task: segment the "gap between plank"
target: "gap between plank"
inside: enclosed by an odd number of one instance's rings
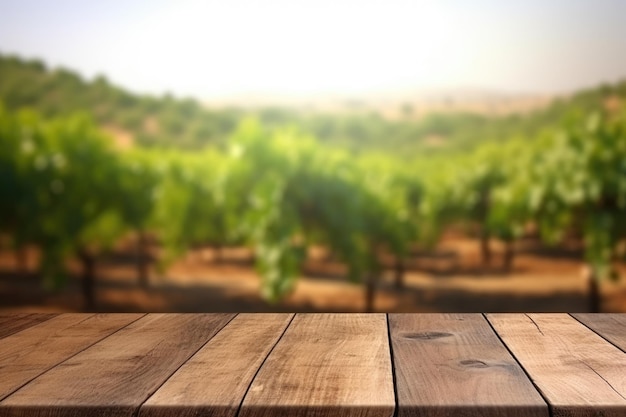
[[[394,408],[393,417],[397,417],[399,412],[399,403],[398,399],[397,386],[395,364],[393,350],[392,340],[389,319],[389,313],[386,313],[386,320],[388,340],[390,352],[390,360],[391,364],[392,380],[394,395],[394,400],[395,404]]]
[[[142,407],[148,399],[166,383],[176,372],[194,356],[208,343],[228,325],[233,319],[239,315],[239,313],[236,313],[228,320],[226,322],[221,328],[210,337],[197,349],[174,370],[151,392],[148,393],[148,394],[132,413],[132,417],[138,417]]]
[[[576,316],[572,315],[572,313],[568,313],[568,315],[578,322],[586,328],[587,328],[599,336],[604,340],[613,346],[625,353],[626,353],[626,350],[614,343],[606,337],[591,327],[589,326],[584,322],[578,319]]]
[[[535,388],[548,407],[549,417],[555,417],[553,407],[539,387],[537,385],[521,362],[517,358],[513,352],[511,351],[509,347],[500,336],[497,331],[484,313],[481,313],[483,317],[490,327],[498,339],[515,361],[520,367],[528,379]],[[535,324],[543,336],[543,334],[535,322],[531,318],[531,320]],[[526,315],[529,319],[528,315]]]
[[[286,332],[295,318],[297,313],[293,313],[291,318],[280,335],[263,360],[257,369],[250,381],[243,395],[239,405],[236,412],[235,417],[239,417],[241,410],[243,406],[243,403],[250,389],[258,374],[271,354]]]
[[[146,312],[144,314],[109,334],[104,336],[66,358],[60,362],[57,363],[25,382],[1,398],[0,397],[0,402],[4,400],[28,384],[37,378],[41,376],[72,358],[82,352],[100,342],[116,333],[125,328],[131,324],[142,318],[146,316]],[[98,313],[93,313],[85,319],[75,324],[79,324],[90,318],[94,317]],[[54,317],[62,316],[60,314]],[[65,314],[71,314],[70,312]]]

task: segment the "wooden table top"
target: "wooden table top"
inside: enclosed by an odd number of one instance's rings
[[[0,415],[87,416],[411,416],[626,416],[626,314],[212,314],[1,314],[0,319]]]

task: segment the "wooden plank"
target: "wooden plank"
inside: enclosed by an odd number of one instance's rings
[[[584,313],[582,314],[572,314],[575,318],[613,344],[618,347],[623,351],[626,352],[626,314],[614,314],[602,313],[600,314]]]
[[[58,314],[48,313],[4,313],[0,315],[0,339],[42,322],[56,316]]]
[[[515,360],[506,349],[482,315],[474,314],[390,314],[389,322],[395,371],[398,402],[398,416],[446,416],[450,415],[477,416],[549,416],[547,405]]]
[[[0,399],[4,398],[23,385],[75,354],[101,340],[122,327],[141,317],[141,314],[96,315],[90,314],[62,314],[0,340]]]
[[[119,416],[131,416],[150,395],[191,356],[232,318],[233,314],[148,314],[112,335],[57,366],[0,402],[0,415],[90,416],[94,415]]]
[[[199,415],[222,416],[235,416],[242,401],[245,393],[257,371],[292,319],[293,314],[240,314],[176,372],[140,409],[140,417],[195,416]]]
[[[596,415],[622,417],[626,415],[626,354],[566,314],[488,314],[488,318],[500,336],[519,361],[551,406],[554,416],[581,416]]]
[[[239,415],[243,417],[260,416],[393,416],[395,402],[385,314],[297,314],[283,336],[259,371],[245,398]]]

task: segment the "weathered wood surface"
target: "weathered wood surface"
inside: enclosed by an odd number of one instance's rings
[[[140,417],[195,416],[199,415],[222,416],[236,416],[247,389],[263,361],[280,338],[294,315],[288,314],[240,314],[203,347],[164,384],[143,406],[140,413]]]
[[[586,313],[582,314],[572,314],[575,318],[613,344],[618,347],[623,351],[626,352],[626,314],[610,314],[606,313],[598,314],[593,314]]]
[[[275,348],[270,354],[252,383],[243,403],[240,416],[244,417],[313,415],[318,416],[371,416],[392,417],[395,405],[390,352],[385,314],[297,314],[289,327]]]
[[[567,314],[488,314],[488,318],[500,336],[521,364],[550,404],[555,416],[585,416],[596,415],[622,417],[626,416],[626,355],[621,351]]]
[[[0,399],[4,398],[23,385],[75,354],[103,339],[124,326],[141,317],[143,314],[125,314],[105,315],[83,314],[62,314],[0,340]]]
[[[50,416],[91,416],[95,414],[114,416],[131,416],[150,395],[232,318],[230,314],[148,314],[98,343],[93,345],[60,364],[14,393],[0,403],[0,414],[19,415],[32,415],[38,413]]]
[[[63,314],[50,317],[19,314],[0,317],[0,359],[0,416],[132,416],[150,417],[211,415],[252,417],[282,415],[299,416],[452,416],[626,416],[626,354],[624,350],[626,315],[546,314],[177,314]]]
[[[4,313],[0,315],[0,339],[42,322],[48,319],[56,316],[56,314],[38,313],[30,313],[12,314]]]
[[[475,314],[432,315],[428,314],[390,314],[389,319],[390,331],[393,350],[399,411],[398,417],[414,415],[427,416],[442,416],[453,415],[461,408],[474,410],[477,416],[549,416],[548,407],[512,356],[508,352],[483,316]],[[473,413],[469,411],[463,415],[469,417]]]

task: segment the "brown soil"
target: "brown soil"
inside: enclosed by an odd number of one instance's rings
[[[450,235],[433,251],[416,251],[408,262],[404,289],[395,289],[392,270],[385,271],[380,281],[375,301],[375,310],[389,312],[513,312],[518,311],[561,312],[588,312],[588,302],[585,283],[581,276],[580,252],[576,250],[549,250],[529,241],[517,244],[518,254],[511,272],[502,271],[501,245],[494,243],[494,258],[491,267],[484,267],[480,261],[477,241]],[[138,287],[133,257],[128,251],[113,254],[99,264],[96,293],[97,311],[207,312],[226,311],[253,312],[282,311],[364,311],[364,291],[362,285],[348,282],[343,276],[344,268],[338,263],[327,259],[321,250],[313,251],[292,294],[275,304],[264,301],[260,295],[260,280],[252,265],[248,249],[223,249],[223,261],[217,262],[211,249],[193,250],[161,274],[153,271],[150,288]],[[45,291],[33,271],[37,255],[30,250],[26,273],[17,273],[15,257],[12,252],[4,251],[0,255],[0,311],[81,311],[83,307],[78,279],[70,279],[66,287],[57,291]],[[626,278],[617,283],[602,283],[602,310],[612,312],[626,312]]]
[[[132,133],[120,127],[112,125],[102,126],[102,129],[113,138],[114,143],[120,150],[124,150],[128,149],[132,147],[134,142]]]

